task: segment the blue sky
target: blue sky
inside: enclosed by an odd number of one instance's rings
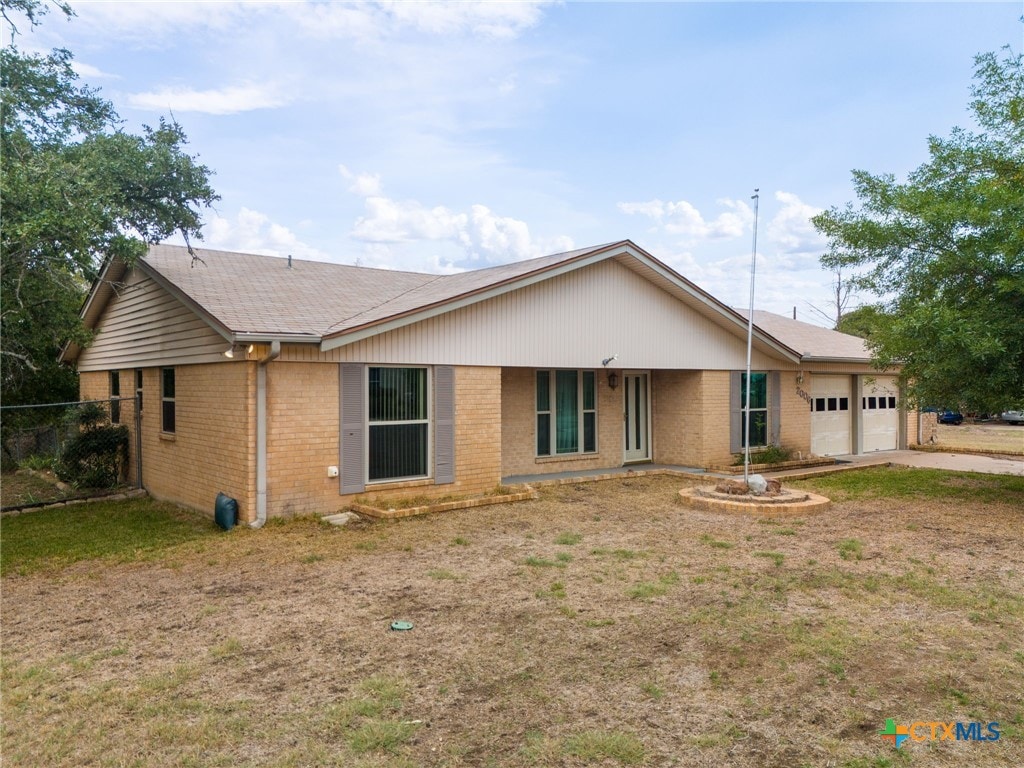
[[[926,137],[972,126],[967,108],[975,53],[1024,47],[1023,3],[610,3],[72,2],[78,16],[67,23],[53,13],[17,41],[27,49],[70,48],[83,82],[101,89],[133,130],[173,112],[190,138],[190,149],[215,171],[212,183],[223,199],[206,215],[205,246],[419,271],[454,271],[629,238],[728,304],[747,305],[754,187],[760,187],[757,307],[824,324],[811,307],[828,308],[832,277],[817,264],[825,245],[806,220],[817,211],[853,200],[851,169],[904,175],[927,159]]]

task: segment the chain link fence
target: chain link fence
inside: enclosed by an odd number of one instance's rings
[[[125,398],[50,404],[0,407],[0,448],[2,452],[2,470],[6,474],[22,470],[74,492],[76,496],[98,495],[116,489],[138,488],[142,482],[135,399]]]

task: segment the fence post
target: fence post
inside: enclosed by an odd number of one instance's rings
[[[136,392],[135,399],[135,429],[136,451],[136,488],[142,489],[142,447],[141,408],[141,393]]]

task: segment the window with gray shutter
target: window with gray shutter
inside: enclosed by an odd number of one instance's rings
[[[455,375],[453,366],[437,366],[434,370],[434,398],[435,402],[434,419],[434,479],[436,484],[455,483],[455,423]]]
[[[364,455],[365,437],[365,385],[362,364],[344,363],[340,365],[340,396],[341,422],[340,451],[341,479],[340,494],[361,493],[365,488],[365,459]]]
[[[730,405],[730,453],[739,453],[742,449],[743,430],[742,421],[742,382],[743,372],[733,370],[730,374],[729,401]]]
[[[768,384],[770,403],[770,412],[769,421],[771,433],[771,444],[776,446],[780,445],[781,425],[781,393],[780,374],[777,370],[769,373],[769,380]]]

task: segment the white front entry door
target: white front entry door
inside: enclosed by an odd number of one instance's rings
[[[642,461],[650,459],[649,433],[649,406],[648,389],[649,377],[648,373],[623,372],[624,418],[624,462]]]

